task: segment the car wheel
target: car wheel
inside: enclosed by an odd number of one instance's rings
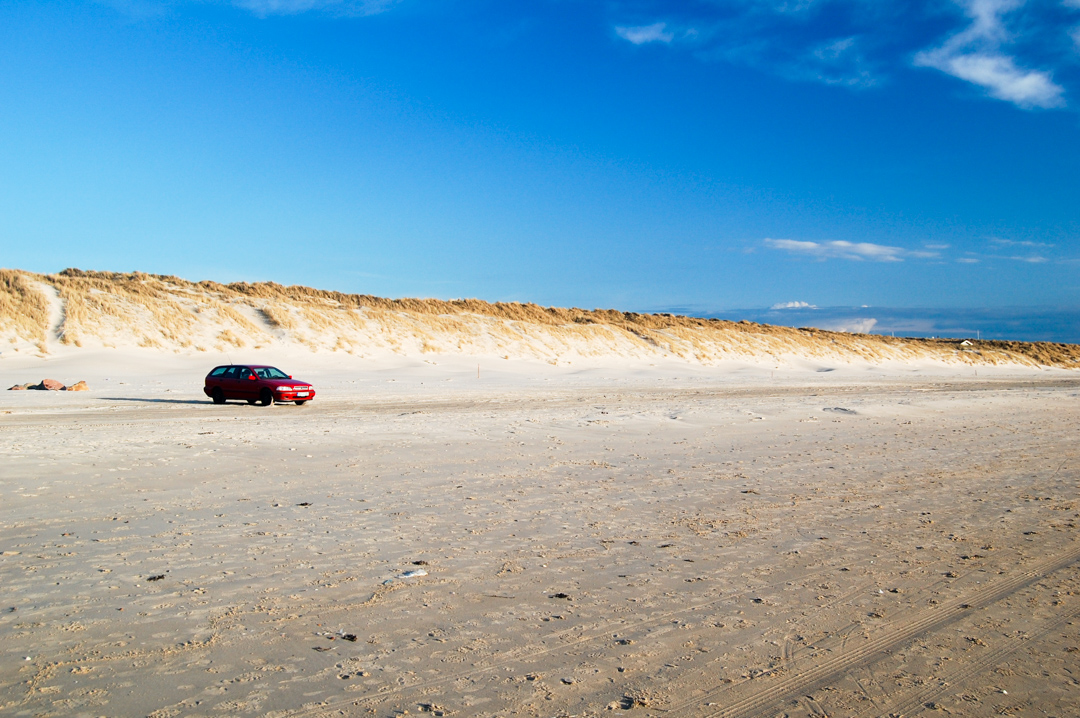
[[[255,399],[247,399],[247,403],[251,405],[253,405],[257,403],[257,400]]]
[[[307,400],[296,400],[295,403],[296,405],[300,406],[306,403]]]
[[[225,404],[225,396],[220,388],[214,388],[211,393],[212,400],[216,404]]]
[[[274,401],[272,393],[269,389],[263,389],[260,395],[260,403],[264,406],[268,406],[273,405]]]

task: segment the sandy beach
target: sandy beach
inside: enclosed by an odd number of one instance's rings
[[[1080,380],[1065,370],[986,369],[783,371],[732,365],[723,370],[672,364],[562,369],[545,364],[471,359],[398,360],[352,372],[311,357],[291,370],[318,386],[320,398],[306,406],[213,405],[199,392],[206,361],[170,357],[155,370],[136,359],[91,362],[83,354],[66,359],[6,361],[0,377],[10,384],[54,375],[62,381],[88,380],[91,392],[5,392],[0,398],[0,487],[5,500],[0,535],[0,713],[15,716],[153,716],[510,715],[873,716],[945,711],[953,715],[1077,715],[1080,599],[1076,443]]]

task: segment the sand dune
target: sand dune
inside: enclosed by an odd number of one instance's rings
[[[884,337],[657,314],[557,308],[517,303],[490,303],[477,300],[388,299],[270,283],[238,283],[192,282],[172,276],[67,270],[50,276],[0,269],[0,346],[6,351],[47,355],[81,348],[140,347],[181,354],[302,347],[316,353],[340,353],[364,358],[392,355],[412,357],[445,354],[540,360],[555,363],[588,359],[675,360],[707,367],[731,359],[783,363],[801,359],[867,363],[929,361],[944,364],[1080,367],[1080,347],[1065,344],[980,341],[962,346],[959,341]]]

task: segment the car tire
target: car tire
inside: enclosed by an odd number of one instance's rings
[[[251,405],[253,405],[257,403],[257,400],[255,399],[247,399],[247,403]]]
[[[226,400],[224,394],[220,388],[215,387],[210,394],[214,404],[224,404]]]
[[[272,392],[268,389],[263,389],[260,395],[260,402],[262,406],[269,406],[273,404],[274,400]]]
[[[298,406],[300,406],[306,403],[307,400],[296,400],[294,403]]]

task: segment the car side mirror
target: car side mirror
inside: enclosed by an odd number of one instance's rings
[[[248,379],[253,381],[257,380],[257,377],[253,375],[249,375],[248,378]]]
[[[291,379],[294,377],[291,375],[289,375],[288,378]]]

